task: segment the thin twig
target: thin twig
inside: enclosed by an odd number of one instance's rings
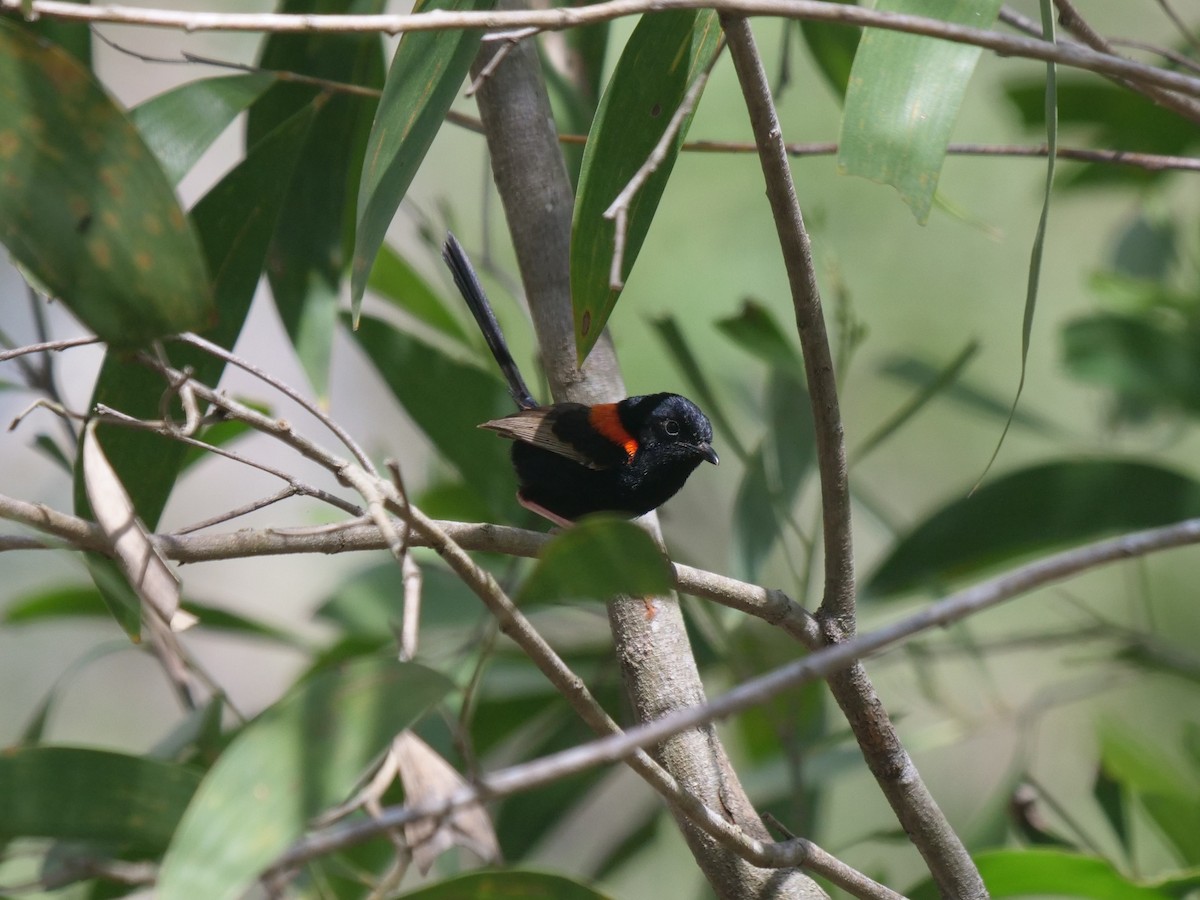
[[[1200,102],[1143,82],[1134,76],[1129,78],[1117,76],[1118,83],[1146,97],[1155,103],[1180,115],[1194,122],[1200,122]],[[1085,44],[1098,52],[1117,56],[1110,45],[1081,15],[1070,0],[1052,0],[1059,13],[1059,20],[1063,26]]]
[[[194,12],[109,5],[94,6],[56,0],[31,0],[32,13],[40,17],[73,21],[106,22],[193,31],[232,31],[322,33],[389,33],[463,29],[508,30],[531,27],[541,30],[562,30],[635,15],[678,9],[711,9],[738,16],[769,16],[894,30],[979,46],[1002,55],[1052,62],[1131,80],[1200,97],[1200,79],[1074,45],[1055,44],[939,20],[820,0],[608,0],[594,4],[530,10],[448,12],[441,10],[413,14],[335,15]],[[0,0],[0,8],[19,13],[27,0]]]
[[[737,687],[704,706],[673,713],[663,719],[544,758],[480,777],[475,789],[459,793],[440,804],[424,808],[389,808],[378,823],[350,825],[340,832],[316,834],[295,845],[282,861],[302,860],[368,837],[377,829],[429,816],[437,816],[461,805],[528,788],[592,766],[621,760],[635,747],[653,745],[672,733],[726,717],[819,678],[825,678],[853,663],[900,644],[919,633],[946,626],[1028,592],[1109,563],[1200,543],[1200,518],[1100,541],[1053,555],[960,591],[924,608],[901,621],[822,650]],[[795,851],[783,843],[771,845],[780,855],[775,865],[789,865]]]
[[[723,15],[722,20],[754,133],[775,225],[789,280],[803,354],[814,427],[821,488],[825,579],[824,596],[816,617],[822,632],[834,648],[853,638],[856,626],[854,569],[846,450],[831,351],[825,327],[808,234],[804,224],[770,88],[747,20]],[[830,689],[846,717],[873,775],[944,896],[984,899],[988,894],[976,867],[915,768],[861,663],[856,662],[828,675]]]
[[[460,579],[483,601],[506,634],[514,640],[580,716],[597,734],[618,735],[622,732],[580,679],[564,662],[493,579],[433,521],[412,506],[404,503],[393,485],[360,467],[337,457],[295,431],[289,423],[269,417],[197,382],[192,385],[198,397],[226,411],[229,416],[281,441],[336,475],[360,494],[367,503],[367,510],[394,555],[401,546],[399,535],[385,509],[404,517],[413,529],[414,537],[423,538],[450,566]],[[673,807],[722,845],[757,866],[771,865],[777,853],[762,841],[751,838],[723,816],[680,787],[673,777],[644,751],[639,749],[628,756],[628,764]],[[161,375],[174,379],[183,373],[160,365]]]
[[[1167,17],[1175,26],[1194,51],[1200,51],[1200,38],[1195,34],[1175,11],[1167,0],[1158,0],[1159,5],[1162,9]]]
[[[192,333],[182,334],[171,339],[192,346],[204,351],[255,376],[294,401],[312,415],[334,434],[351,453],[362,467],[374,476],[378,474],[369,457],[348,432],[315,404],[289,385],[246,360],[210,341]]]
[[[2,362],[29,354],[42,352],[59,351],[75,347],[99,343],[100,338],[92,336],[50,341],[18,347],[0,352],[0,362]]]

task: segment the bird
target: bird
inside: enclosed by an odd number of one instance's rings
[[[518,482],[518,503],[563,528],[590,514],[606,512],[633,519],[659,507],[677,493],[702,461],[719,465],[710,419],[691,401],[678,394],[665,392],[628,397],[615,403],[584,404],[569,402],[540,405],[533,397],[511,355],[480,281],[463,247],[452,233],[447,231],[442,256],[503,375],[517,412],[479,425],[512,441],[511,458]]]

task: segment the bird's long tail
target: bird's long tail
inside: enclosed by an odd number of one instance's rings
[[[503,335],[476,273],[459,241],[452,233],[447,232],[442,255],[452,274],[456,284],[474,317],[508,385],[510,394],[520,409],[534,409],[539,405],[533,398],[508,348]]]

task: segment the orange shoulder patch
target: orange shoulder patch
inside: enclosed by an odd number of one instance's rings
[[[611,442],[623,448],[628,458],[632,459],[639,448],[638,442],[626,429],[622,423],[618,414],[617,403],[592,405],[588,418],[589,422],[596,431]]]

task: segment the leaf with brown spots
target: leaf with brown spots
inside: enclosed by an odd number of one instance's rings
[[[33,280],[64,303],[103,340],[122,347],[142,346],[155,337],[205,327],[215,315],[200,245],[164,173],[125,114],[75,58],[9,22],[0,19],[0,240]]]

